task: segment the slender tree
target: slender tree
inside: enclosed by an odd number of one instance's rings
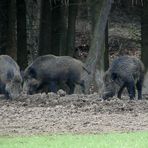
[[[17,3],[17,61],[22,70],[24,70],[26,68],[27,64],[27,41],[26,26],[26,5],[25,0],[17,0],[16,3],[17,1],[16,5]]]
[[[142,44],[142,48],[141,57],[145,67],[145,74],[144,89],[144,93],[148,94],[147,93],[148,87],[148,0],[145,0],[143,1],[144,5],[143,3],[142,16],[141,30]]]
[[[42,0],[41,3],[41,10],[40,25],[39,41],[39,50],[38,54],[41,55],[49,54],[51,49],[51,39],[52,23],[52,7],[49,1],[50,0]]]
[[[66,34],[67,30],[66,23],[66,5],[63,4],[62,1],[59,1],[57,0],[53,3],[52,8],[53,6],[52,13],[52,37],[51,44],[52,42],[51,49],[53,49],[49,52],[55,55],[60,55],[64,54],[66,46]]]
[[[7,39],[7,35],[6,31],[7,33],[8,23],[7,24],[8,16],[8,0],[1,0],[0,3],[0,23],[1,21],[0,28],[0,54],[5,54],[6,52]]]
[[[59,30],[59,55],[65,55],[66,43],[67,29],[67,5],[66,5],[63,3],[61,3],[59,9],[60,9],[59,18],[59,22],[60,20],[59,25],[60,23]]]
[[[78,10],[79,0],[71,0],[69,1],[68,16],[68,23],[67,38],[67,42],[66,51],[66,55],[68,55],[72,56],[74,52],[75,44],[75,28],[76,18]]]
[[[17,60],[17,52],[16,37],[16,0],[8,0],[8,23],[7,27],[8,25],[7,32],[7,41],[6,54],[9,55],[16,60]]]
[[[108,38],[108,23],[107,21],[105,32],[105,45],[104,58],[104,71],[106,71],[109,67],[109,51]]]
[[[43,0],[25,0],[26,2],[26,20],[27,36],[27,50],[29,53],[29,62],[33,61],[37,56],[38,55],[39,43],[39,34],[40,18],[40,13],[41,5],[41,1],[45,1]]]

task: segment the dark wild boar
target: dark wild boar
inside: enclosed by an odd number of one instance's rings
[[[142,86],[144,78],[144,66],[142,62],[138,59],[136,57],[130,56],[128,56],[124,55],[126,56],[121,56],[114,60],[111,65],[109,69],[106,72],[104,76],[104,86],[103,99],[106,99],[115,95],[116,91],[116,86],[117,84],[120,88],[117,95],[118,98],[121,98],[121,95],[125,87],[126,88],[127,88],[129,95],[130,99],[134,99],[135,97],[135,87],[137,88],[138,94],[138,99],[142,99]]]
[[[62,83],[66,84],[69,88],[69,94],[72,94],[74,91],[76,83],[77,84],[81,85],[82,91],[84,94],[85,90],[84,80],[81,79],[82,73],[84,70],[88,72],[89,73],[82,62],[71,57],[67,56],[59,56],[49,55],[45,55],[39,57],[30,65],[25,69],[24,76],[24,80],[23,91],[29,93],[27,94],[32,94],[36,93],[40,90],[45,86],[48,86],[50,92],[57,92],[58,86],[58,84],[62,82]]]
[[[1,55],[0,58],[0,93],[5,95],[7,99],[12,99],[18,97],[20,93],[22,90],[22,78],[20,74],[20,69],[16,62],[10,57],[6,55]]]

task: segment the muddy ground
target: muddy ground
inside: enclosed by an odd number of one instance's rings
[[[23,95],[16,99],[11,101],[7,100],[0,96],[0,135],[25,135],[53,133],[102,133],[118,131],[122,132],[137,131],[148,131],[148,100],[146,96],[143,100],[138,100],[130,101],[126,95],[120,100],[114,97],[110,100],[106,101],[102,101],[98,94],[85,95],[77,94],[62,96],[52,93],[46,94],[42,93],[44,94],[39,94],[27,96]]]

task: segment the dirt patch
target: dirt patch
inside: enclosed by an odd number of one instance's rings
[[[43,133],[90,133],[110,132],[117,131],[124,132],[131,131],[148,130],[148,99],[130,101],[127,96],[120,100],[116,98],[113,98],[109,101],[102,101],[98,94],[86,95],[78,95],[74,94],[72,95],[61,97],[58,95],[53,93],[45,94],[44,93],[30,96],[24,95],[20,97],[15,100],[10,101],[0,98],[0,135],[16,135],[18,134],[23,135],[27,135]]]

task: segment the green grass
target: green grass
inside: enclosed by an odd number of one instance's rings
[[[134,133],[124,133],[120,134],[116,133],[112,134],[89,135],[60,135],[44,136],[40,136],[20,137],[0,137],[0,148],[148,148],[148,132],[138,132]]]

